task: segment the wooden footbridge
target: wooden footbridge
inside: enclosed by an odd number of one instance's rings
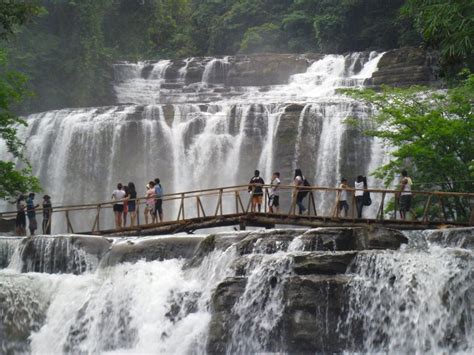
[[[111,229],[114,223],[113,201],[90,204],[59,206],[54,207],[52,213],[53,232],[98,235],[123,236],[135,236],[169,234],[184,232],[189,233],[202,229],[229,226],[243,230],[247,227],[259,227],[272,228],[279,225],[296,226],[311,228],[322,227],[374,225],[398,229],[412,230],[429,229],[453,226],[474,226],[474,193],[464,193],[413,191],[412,214],[408,213],[407,220],[400,220],[398,190],[368,189],[372,200],[371,206],[365,206],[363,210],[363,218],[357,218],[355,192],[352,188],[345,189],[348,196],[349,212],[347,216],[341,215],[338,205],[342,189],[329,187],[305,186],[307,195],[303,201],[306,210],[305,214],[298,214],[295,186],[279,186],[280,207],[278,212],[269,213],[268,197],[271,186],[263,185],[264,196],[260,211],[252,203],[252,195],[248,190],[248,185],[244,185],[167,194],[162,197],[165,221],[147,224],[143,223],[146,197],[136,198],[137,220],[135,225],[130,225],[130,212],[127,221],[127,225],[119,229]],[[2,212],[0,218],[5,219],[14,219],[17,212]],[[41,208],[36,208],[39,229],[37,234],[41,234]]]

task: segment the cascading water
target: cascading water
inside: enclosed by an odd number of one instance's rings
[[[288,76],[288,83],[268,86],[246,85],[234,85],[236,72],[244,67],[237,57],[190,59],[172,62],[167,60],[157,62],[121,63],[115,65],[117,106],[79,109],[66,109],[30,115],[27,119],[30,126],[20,132],[21,139],[25,140],[33,170],[39,177],[45,192],[52,196],[54,205],[85,203],[108,200],[117,182],[135,182],[140,196],[144,194],[146,182],[159,176],[166,192],[173,192],[247,183],[255,169],[259,169],[268,183],[274,170],[280,171],[283,183],[288,184],[292,181],[291,167],[300,167],[311,183],[336,187],[341,175],[350,179],[359,174],[368,175],[371,156],[379,153],[372,141],[344,123],[347,117],[367,118],[367,111],[360,104],[335,93],[336,88],[362,86],[375,70],[382,55],[374,52],[345,55],[327,55],[316,61],[308,59],[306,72]],[[92,216],[72,217],[77,230],[89,229],[84,224]],[[165,207],[165,219],[173,216],[178,211],[172,206]],[[101,216],[101,227],[111,227],[112,219]],[[64,227],[53,219],[53,231],[63,231]],[[318,208],[328,210],[320,198]]]
[[[432,234],[428,232],[423,235],[412,234],[413,243],[400,251],[365,252],[358,255],[349,270],[355,276],[349,289],[350,300],[347,318],[344,325],[349,328],[349,333],[354,331],[353,327],[361,327],[362,335],[362,351],[372,353],[386,351],[393,354],[402,353],[444,353],[463,352],[470,353],[474,345],[474,321],[472,311],[474,304],[473,298],[474,292],[474,255],[471,249],[443,247],[436,243],[428,243],[424,246],[416,245],[416,241],[423,241]]]
[[[472,308],[474,255],[472,248],[473,229],[453,230],[443,234],[438,231],[408,233],[410,240],[398,250],[400,237],[392,239],[391,250],[355,250],[349,244],[371,235],[369,229],[362,233],[348,228],[321,228],[312,230],[279,229],[188,237],[189,258],[176,258],[176,243],[186,237],[155,237],[106,240],[100,237],[75,236],[51,237],[25,245],[14,239],[7,239],[10,248],[19,253],[19,268],[12,259],[9,268],[0,270],[0,350],[3,354],[15,351],[25,353],[170,353],[191,354],[214,353],[245,354],[258,352],[319,353],[361,352],[374,353],[471,353],[474,347]],[[64,251],[49,252],[59,243],[67,243],[87,257],[101,261],[86,268],[73,270],[64,264],[58,264],[60,274],[46,268],[31,272],[23,267],[41,256],[44,264],[51,265]],[[144,242],[149,251],[140,250],[135,262],[117,262],[117,257],[129,255]],[[147,261],[139,256],[152,255],[155,250],[154,260]],[[386,238],[396,232],[385,231]]]

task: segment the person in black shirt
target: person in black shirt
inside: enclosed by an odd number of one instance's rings
[[[44,235],[48,235],[51,234],[51,224],[52,206],[51,199],[49,195],[44,195],[42,204],[43,212],[42,231]]]
[[[257,205],[258,211],[259,212],[261,212],[261,206],[263,198],[263,190],[262,185],[264,185],[264,180],[259,176],[260,174],[259,170],[255,170],[254,175],[254,176],[250,181],[248,191],[252,193],[251,208],[251,212],[255,212],[255,208]]]

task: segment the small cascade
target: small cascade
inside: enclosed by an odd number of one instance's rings
[[[102,238],[98,239],[93,237],[56,236],[52,237],[31,237],[23,240],[20,251],[21,265],[21,272],[28,272],[57,273],[64,273],[81,274],[87,272],[94,271],[97,267],[102,255],[108,247],[108,243]]]
[[[474,326],[471,311],[474,305],[472,297],[474,293],[473,282],[473,265],[474,259],[472,250],[452,249],[433,245],[422,251],[417,247],[409,247],[400,252],[384,251],[375,253],[367,252],[359,254],[350,269],[354,276],[349,289],[350,299],[347,319],[340,329],[347,327],[349,334],[360,334],[362,349],[353,343],[350,351],[401,353],[439,353],[470,352],[474,344]],[[357,339],[348,337],[349,343]],[[362,333],[355,330],[359,327]]]
[[[209,61],[206,65],[203,72],[202,77],[202,83],[206,85],[213,84],[224,84],[227,75],[227,71],[229,67],[229,58],[227,56],[221,59],[219,58],[214,58]]]
[[[243,293],[238,301],[233,307],[232,312],[236,320],[232,327],[231,334],[231,339],[226,351],[227,354],[245,354],[269,351],[280,348],[281,344],[272,343],[277,338],[278,324],[281,319],[285,307],[284,290],[287,279],[291,272],[291,261],[282,253],[269,255],[259,256],[258,261],[250,260],[247,272],[247,281]],[[260,316],[255,317],[256,313]]]
[[[0,237],[0,269],[8,267],[11,263],[15,261],[20,245],[22,239],[20,238],[4,237]]]

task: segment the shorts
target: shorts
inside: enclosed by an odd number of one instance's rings
[[[37,222],[35,217],[31,217],[33,218],[29,218],[29,224],[28,229],[29,227],[30,231],[35,231],[37,228]]]
[[[162,205],[162,201],[163,203],[162,199],[158,199],[157,201],[156,199],[155,206],[155,215],[158,212],[160,214],[164,213],[163,212]]]
[[[17,213],[16,222],[16,227],[21,227],[25,228],[26,226],[26,217],[25,212],[19,212]]]
[[[339,201],[338,208],[340,211],[344,209],[345,210],[347,211],[349,208],[349,206],[346,200],[342,200],[344,201]]]
[[[400,211],[404,212],[408,212],[410,210],[411,206],[412,199],[412,195],[411,194],[409,195],[401,195],[400,200]]]
[[[135,201],[131,202],[129,200],[128,205],[128,211],[131,212],[135,212],[136,210],[136,205]]]
[[[124,211],[124,208],[123,204],[114,204],[113,207],[113,211],[116,212],[120,212],[120,213]]]
[[[253,195],[252,198],[252,203],[255,204],[260,204],[260,205],[262,204],[263,196],[261,195]]]
[[[269,197],[269,206],[272,207],[279,207],[279,196],[277,196],[273,195]]]

